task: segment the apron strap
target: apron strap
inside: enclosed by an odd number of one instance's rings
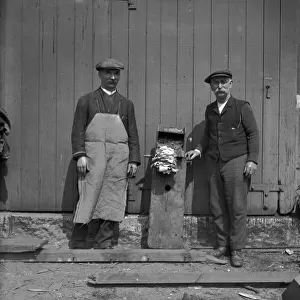
[[[99,102],[99,98],[95,99],[96,101],[95,100],[98,110],[98,112],[101,113],[100,108]]]
[[[120,117],[120,115],[121,101],[123,100],[120,100],[118,105],[118,109],[117,113]]]

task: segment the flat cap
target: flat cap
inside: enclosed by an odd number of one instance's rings
[[[124,69],[124,64],[121,62],[115,59],[111,58],[108,58],[96,64],[96,70],[99,71],[101,69],[115,69],[120,70]]]
[[[230,70],[226,69],[221,69],[223,70],[217,70],[213,72],[207,77],[206,77],[204,81],[207,83],[210,83],[211,79],[211,78],[216,77],[227,77],[232,78],[232,72]]]

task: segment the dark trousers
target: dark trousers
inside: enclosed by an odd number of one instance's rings
[[[118,244],[119,230],[119,222],[110,221],[99,219],[92,219],[89,224],[80,224],[78,223],[74,224],[71,236],[70,243],[70,248],[80,248],[84,249],[84,248],[88,249],[93,248],[106,248],[115,246]]]
[[[213,173],[209,180],[210,196],[210,201],[211,211],[213,216],[217,238],[218,246],[230,246],[231,251],[245,248],[246,232],[247,204],[247,195],[249,188],[249,178],[246,178],[243,173],[246,162],[247,155],[244,155],[226,162],[220,160],[216,162],[211,162],[213,165]]]

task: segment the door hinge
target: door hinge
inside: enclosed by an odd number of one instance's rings
[[[268,197],[270,192],[274,192],[281,193],[284,191],[284,187],[281,183],[281,181],[278,181],[278,184],[251,184],[250,189],[250,191],[255,192],[263,192],[264,195],[263,200],[263,210],[268,210],[269,208],[269,207],[266,200],[267,200],[266,198]]]
[[[131,10],[136,10],[136,1],[138,0],[116,0],[118,1],[127,2],[128,4],[128,9]]]

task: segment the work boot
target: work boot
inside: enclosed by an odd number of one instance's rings
[[[111,241],[112,243],[112,239],[114,232],[114,221],[102,220],[100,222],[100,227],[98,232],[95,238],[95,242],[93,248],[96,249],[104,249],[111,248],[112,246]]]
[[[89,222],[88,227],[88,233],[87,233],[85,249],[92,249],[94,245],[96,237],[99,231],[100,225],[100,219],[93,219]]]
[[[234,267],[238,268],[243,266],[243,261],[242,254],[241,250],[235,250],[231,252],[231,265]]]
[[[85,249],[86,243],[86,239],[88,231],[88,227],[86,224],[76,223],[75,223],[73,227],[73,228],[69,244],[69,248],[72,249]]]
[[[219,258],[223,256],[227,253],[227,247],[221,246],[218,247],[218,248],[213,251],[211,255],[217,258]]]

